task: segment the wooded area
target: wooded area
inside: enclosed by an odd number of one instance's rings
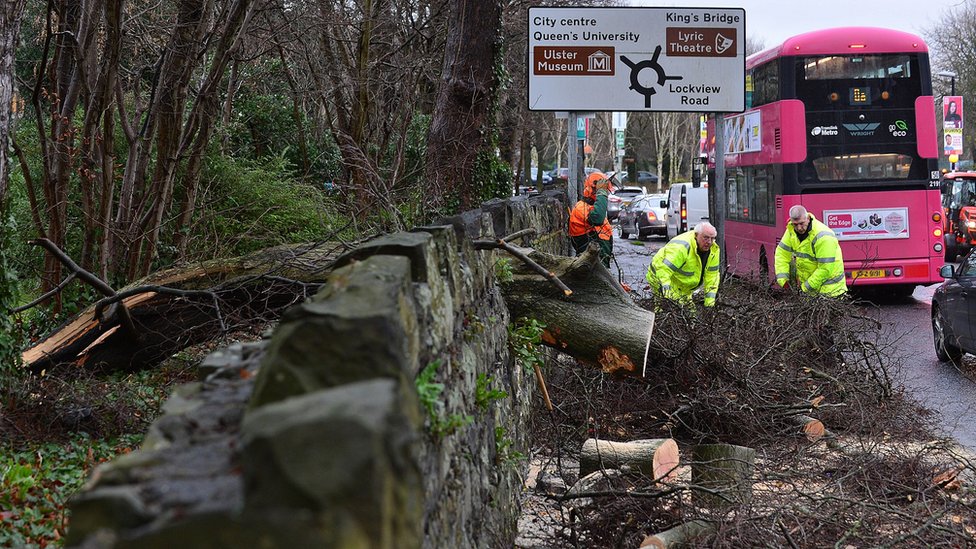
[[[141,427],[109,394],[134,383],[88,380],[89,393],[58,379],[25,375],[24,362],[40,373],[56,362],[124,369],[155,363],[177,350],[255,319],[266,320],[307,292],[320,273],[269,272],[258,259],[262,251],[302,243],[347,243],[388,231],[407,229],[512,193],[525,173],[566,165],[566,123],[526,107],[526,12],[533,5],[611,6],[618,0],[331,0],[280,2],[269,0],[53,0],[31,3],[9,0],[0,7],[0,362],[0,429],[17,433],[14,414],[51,427],[86,411],[115,406],[119,416]],[[669,307],[655,317],[653,303],[635,304],[590,257],[539,260],[585,293],[566,301],[549,280],[526,274],[504,290],[514,313],[546,319],[545,342],[601,369],[546,370],[552,399],[546,413],[557,421],[536,435],[536,446],[558,454],[568,439],[611,439],[655,465],[676,463],[668,441],[731,441],[765,451],[754,489],[758,503],[720,533],[724,539],[782,546],[856,537],[869,544],[905,539],[957,545],[974,543],[972,498],[957,499],[938,478],[958,465],[929,447],[914,451],[928,431],[892,385],[878,349],[863,346],[862,326],[847,327],[846,352],[856,360],[833,364],[814,337],[788,341],[772,328],[803,313],[827,325],[831,306],[788,303],[773,295],[757,306],[753,296],[695,317]],[[603,506],[600,513],[582,510],[557,527],[577,528],[596,544],[612,545],[654,525],[649,544],[714,532],[711,516],[680,512],[680,499],[647,511],[636,502],[662,494],[656,483],[646,492],[628,491],[616,500],[590,498]],[[663,185],[684,178],[699,138],[696,114],[632,113],[625,145],[633,167],[658,173]],[[924,34],[931,48],[932,71],[955,70],[958,95],[976,88],[976,10],[964,2]],[[599,113],[592,121],[587,165],[610,170],[615,147],[609,113]],[[873,454],[863,448],[894,437],[897,453]],[[648,342],[645,329],[652,318],[669,326]],[[124,337],[126,310],[141,337]],[[79,284],[81,270],[105,286]],[[949,92],[949,81],[936,80],[936,97]],[[772,346],[783,359],[764,369]],[[972,150],[974,125],[966,127],[966,150]],[[603,467],[613,463],[594,441]],[[237,320],[222,316],[228,308],[242,312]],[[70,268],[53,248],[78,263]],[[598,336],[617,334],[611,347]],[[138,281],[138,292],[118,292]]]
[[[13,150],[12,190],[0,176],[0,200],[15,217],[20,290],[40,296],[64,280],[61,265],[51,255],[21,254],[30,238],[46,238],[100,278],[120,286],[171,264],[251,251],[295,238],[282,229],[251,249],[232,249],[242,231],[222,230],[222,216],[268,221],[277,205],[242,214],[233,173],[271,172],[253,176],[307,193],[337,192],[311,215],[334,226],[347,218],[355,231],[403,229],[439,215],[467,209],[488,198],[511,195],[520,168],[564,166],[565,130],[550,113],[530,113],[525,105],[526,9],[540,2],[453,0],[359,0],[283,3],[261,0],[183,0],[173,3],[60,0],[44,4],[6,3],[3,27],[4,52],[0,99],[13,107],[11,124],[0,118]],[[647,114],[632,120],[628,147],[642,169],[668,169],[672,179],[686,172],[695,138],[691,115],[661,118]],[[615,145],[607,116],[593,120],[589,164],[605,170],[611,168]],[[55,314],[65,307],[62,292],[50,296]],[[301,232],[299,219],[288,219],[291,232]],[[609,5],[614,2],[595,0],[572,5]]]

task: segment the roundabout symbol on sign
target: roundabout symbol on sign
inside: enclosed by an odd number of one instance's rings
[[[629,88],[643,95],[645,99],[645,108],[651,108],[651,97],[656,93],[656,89],[652,87],[647,87],[641,84],[639,78],[639,74],[641,70],[649,68],[655,71],[657,78],[657,85],[662,87],[667,80],[680,80],[684,77],[678,76],[667,76],[663,67],[659,64],[658,59],[663,48],[659,45],[655,49],[653,56],[650,60],[644,60],[634,63],[625,56],[621,55],[620,59],[631,69],[630,78],[631,84]]]

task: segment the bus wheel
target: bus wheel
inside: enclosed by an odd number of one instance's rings
[[[944,234],[944,241],[945,261],[950,263],[955,262],[958,253],[957,244],[955,239],[955,235],[951,233]]]

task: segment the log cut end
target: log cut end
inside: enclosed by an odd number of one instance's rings
[[[653,471],[654,477],[657,481],[672,479],[676,476],[680,460],[678,447],[676,443],[673,439],[665,439],[663,443],[655,450],[653,458]]]
[[[636,367],[631,358],[614,346],[608,346],[603,348],[599,351],[598,360],[599,365],[603,372],[608,373],[614,373],[620,371],[632,373],[636,371]]]
[[[826,430],[822,422],[819,420],[811,418],[802,428],[804,434],[810,442],[815,442],[823,438]]]

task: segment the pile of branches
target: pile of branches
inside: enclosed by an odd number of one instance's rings
[[[552,361],[546,374],[554,411],[536,413],[533,452],[542,469],[536,494],[524,507],[535,516],[535,535],[546,538],[535,547],[638,547],[647,536],[693,521],[709,526],[695,544],[716,547],[976,546],[976,503],[965,479],[976,467],[950,441],[935,439],[929,413],[892,384],[895,333],[881,323],[871,305],[759,289],[747,283],[731,280],[724,283],[716,308],[691,310],[647,299],[640,305],[658,311],[651,352],[660,358],[645,378],[615,378],[587,368],[564,356]],[[616,441],[673,438],[681,448],[682,466],[675,477],[664,480],[628,473],[584,494],[564,489],[577,481],[581,445],[588,437]],[[694,445],[723,443],[752,448],[756,452],[750,499],[719,508],[703,507],[687,467]]]

